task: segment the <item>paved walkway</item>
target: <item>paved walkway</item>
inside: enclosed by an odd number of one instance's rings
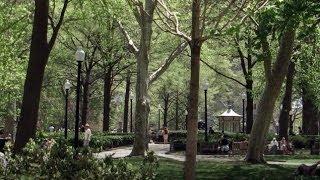
[[[150,151],[154,151],[157,156],[170,159],[176,160],[181,162],[185,161],[185,157],[184,152],[176,153],[168,153],[170,148],[170,144],[149,144],[149,149]],[[103,159],[107,156],[111,156],[115,158],[122,158],[127,156],[131,153],[132,147],[133,146],[129,146],[127,147],[123,147],[111,149],[111,150],[93,154],[95,157]],[[197,155],[197,161],[202,161],[202,160],[218,162],[230,162],[239,161],[243,160],[243,156],[238,156],[218,155],[220,156],[214,155]],[[268,164],[285,165],[290,165],[297,166],[301,164],[300,162],[295,162],[275,161],[268,161]],[[311,165],[311,163],[304,163],[307,165]]]

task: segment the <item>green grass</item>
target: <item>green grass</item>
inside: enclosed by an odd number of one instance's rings
[[[268,180],[287,179],[295,179],[292,173],[296,170],[296,166],[283,165],[260,165],[248,164],[244,162],[218,162],[206,161],[198,162],[196,171],[197,175],[197,179],[202,180],[213,180],[217,179],[234,180],[256,180],[264,179]],[[159,163],[160,166],[157,170],[157,174],[156,179],[163,180],[178,180],[183,179],[183,163],[173,160],[168,159],[160,158]],[[142,162],[140,158],[126,158],[126,161],[135,164]],[[303,179],[317,179],[315,178],[300,178]]]
[[[320,155],[310,155],[310,151],[308,150],[299,150],[293,155],[266,155],[265,158],[268,161],[280,161],[290,163],[301,163],[299,164],[308,163],[313,164],[320,160]]]

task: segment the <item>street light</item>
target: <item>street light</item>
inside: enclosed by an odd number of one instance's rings
[[[159,103],[158,108],[158,130],[160,130],[161,129],[160,125],[161,121],[160,123],[161,119],[161,106]]]
[[[75,54],[75,58],[77,62],[78,68],[77,77],[77,81],[76,98],[76,113],[75,130],[75,135],[74,144],[74,148],[78,148],[79,144],[78,145],[79,139],[79,127],[80,115],[79,111],[80,107],[80,86],[81,82],[80,78],[81,74],[81,63],[84,61],[85,57],[85,52],[80,48],[79,47]]]
[[[132,107],[134,95],[133,94],[131,90],[130,95],[130,131],[132,134],[133,130],[133,111]]]
[[[187,131],[187,123],[188,111],[186,109],[184,114],[185,116],[185,125]]]
[[[203,86],[204,90],[205,98],[205,142],[208,142],[208,126],[207,111],[207,93],[209,85],[208,81],[207,83],[206,81]]]
[[[64,85],[64,89],[66,94],[65,99],[65,115],[64,130],[65,132],[64,133],[65,139],[67,139],[67,135],[68,123],[68,101],[69,91],[71,87],[71,82],[70,84],[69,80],[66,80],[65,84]]]
[[[244,92],[242,95],[242,121],[243,127],[242,132],[245,133],[245,103],[246,95]]]

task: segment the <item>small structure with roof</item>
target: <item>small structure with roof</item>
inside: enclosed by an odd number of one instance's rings
[[[227,111],[218,116],[217,115],[219,122],[219,130],[224,131],[232,132],[236,133],[241,132],[241,118],[243,117],[232,110],[231,106],[229,106]]]

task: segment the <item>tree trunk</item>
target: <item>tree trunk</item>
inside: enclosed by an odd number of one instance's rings
[[[130,90],[131,80],[130,75],[131,77],[130,71],[128,71],[126,79],[126,83],[125,100],[124,109],[124,113],[123,118],[124,116],[123,125],[123,132],[126,133],[128,132],[128,120],[129,110],[129,106]]]
[[[313,101],[315,100],[311,97],[309,95],[306,89],[304,88],[303,87],[302,94],[303,107],[302,122],[302,128],[303,134],[308,135],[317,135],[318,133],[318,123],[320,119],[320,115],[319,110]]]
[[[245,70],[246,66],[245,68],[244,58],[242,58],[242,67],[244,72],[246,83],[246,95],[247,99],[246,114],[246,133],[249,134],[250,134],[252,128],[253,122],[253,110],[254,106],[253,93],[253,77],[252,73],[254,65],[252,62],[252,55],[251,42],[251,38],[248,38],[248,49],[247,68],[248,66],[247,71]],[[240,52],[241,54],[243,53],[241,52]]]
[[[284,97],[282,103],[282,109],[280,113],[279,122],[279,136],[280,138],[285,137],[287,140],[288,138],[288,130],[290,118],[290,114],[292,101],[293,85],[293,81],[294,77],[295,66],[294,62],[291,62],[289,66],[288,73],[287,72],[286,87]]]
[[[84,79],[83,86],[83,90],[82,105],[81,120],[81,124],[84,126],[87,122],[88,115],[89,109],[90,90],[90,80],[91,72],[89,71],[87,71]]]
[[[175,112],[175,130],[177,131],[179,128],[179,91],[177,91],[176,93],[176,97]]]
[[[246,133],[249,134],[250,134],[252,128],[253,120],[253,111],[254,107],[253,92],[253,82],[252,80],[248,80],[246,84],[246,95],[247,99],[246,108]]]
[[[165,93],[164,102],[164,113],[163,117],[164,115],[163,123],[163,127],[167,127],[168,125],[168,112],[169,100],[170,96],[169,93]]]
[[[112,83],[113,85],[112,72],[113,68],[110,66],[105,74],[104,79],[104,94],[103,111],[103,131],[105,132],[109,132],[110,124],[110,113],[111,93]]]
[[[289,135],[295,135],[295,134],[293,130],[294,126],[294,119],[292,115],[291,115],[289,119]]]
[[[14,152],[19,153],[29,140],[31,138],[35,137],[38,114],[40,95],[42,87],[42,82],[46,65],[48,60],[49,52],[47,40],[48,24],[48,19],[49,1],[39,0],[35,0],[35,9],[33,27],[31,43],[29,59],[27,72],[24,87],[24,91],[21,110],[20,119],[18,123],[17,131],[16,136],[16,140],[14,146]]]
[[[268,43],[266,43],[266,39],[263,39],[262,45],[264,52],[265,60],[264,64],[266,80],[266,83],[263,94],[260,100],[257,113],[257,119],[254,121],[250,136],[248,151],[246,157],[246,162],[257,163],[264,163],[263,153],[265,148],[265,140],[267,133],[269,129],[270,123],[273,118],[273,112],[275,107],[275,103],[280,93],[281,87],[287,73],[289,64],[291,58],[295,36],[295,32],[294,29],[288,28],[284,33],[281,39],[277,58],[272,67],[272,61],[270,53],[270,48]]]
[[[147,147],[147,130],[148,118],[150,109],[149,105],[150,103],[150,99],[148,93],[148,85],[149,75],[148,70],[149,60],[150,42],[151,44],[152,27],[153,17],[155,6],[156,1],[150,0],[145,0],[145,6],[144,11],[140,11],[141,19],[140,23],[141,33],[139,49],[139,52],[137,56],[137,71],[136,94],[135,129],[135,137],[133,147],[131,154],[132,156],[136,156],[143,155],[144,157]]]
[[[186,160],[184,164],[184,179],[188,180],[192,180],[196,179],[196,165],[197,143],[197,130],[198,112],[199,90],[200,63],[201,45],[200,19],[201,9],[200,5],[201,1],[199,0],[194,0],[192,4],[192,31],[191,33],[192,39],[190,43],[191,55],[191,76],[190,83],[188,108],[187,127],[187,131],[186,154]]]

